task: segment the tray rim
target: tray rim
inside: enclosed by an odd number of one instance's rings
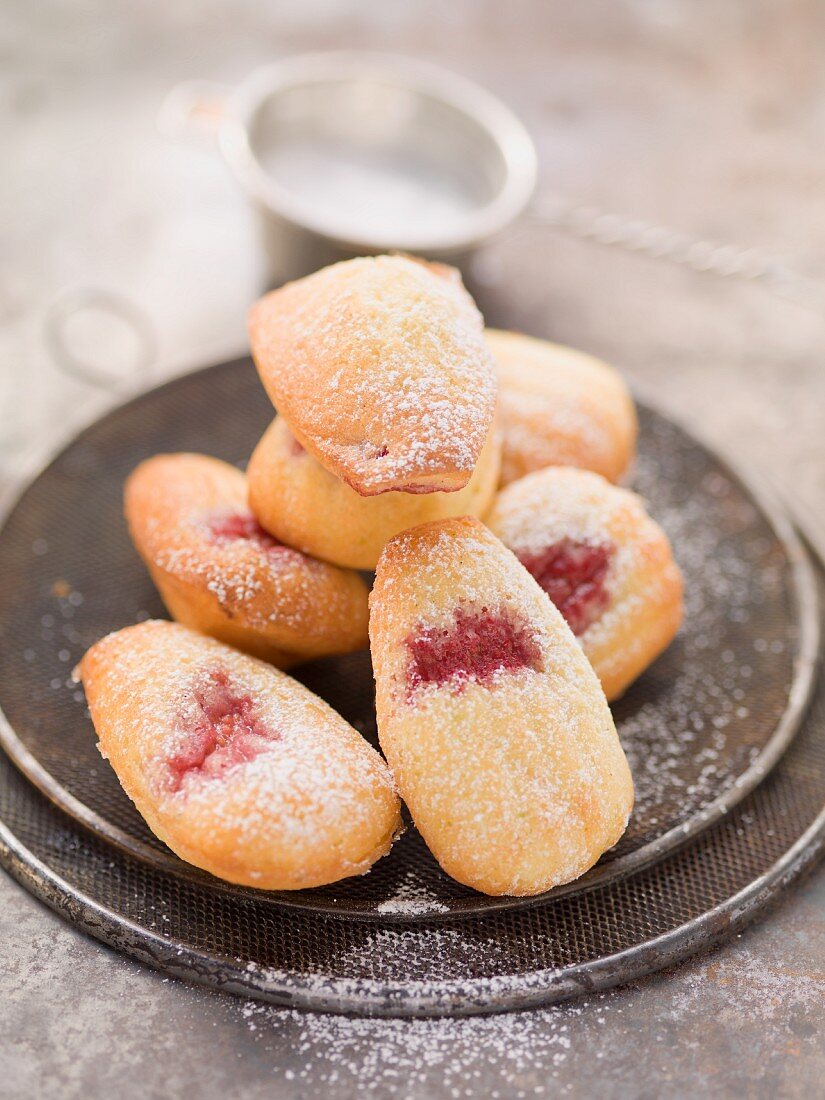
[[[0,820],[0,863],[17,882],[56,913],[97,940],[153,968],[192,983],[292,1009],[350,1015],[399,1018],[486,1015],[534,1008],[609,989],[673,966],[720,944],[755,921],[785,890],[819,860],[825,850],[825,806],[809,826],[769,868],[719,905],[660,935],[613,954],[565,968],[550,968],[508,978],[419,981],[392,985],[369,979],[349,979],[344,992],[320,988],[297,988],[290,971],[269,979],[265,986],[250,984],[249,971],[230,958],[186,947],[159,935],[79,891],[37,857]],[[509,980],[510,989],[500,988]]]
[[[739,482],[781,542],[788,558],[799,639],[786,708],[757,758],[729,786],[686,821],[618,859],[594,866],[580,878],[533,897],[487,897],[480,906],[475,895],[445,912],[432,910],[381,913],[374,909],[340,908],[333,899],[317,898],[304,891],[260,891],[222,881],[180,859],[171,852],[161,852],[112,824],[59,784],[22,741],[0,707],[0,745],[21,773],[55,806],[95,836],[160,871],[168,872],[211,889],[273,905],[340,919],[386,924],[448,923],[493,911],[522,910],[573,894],[581,894],[635,874],[675,852],[719,820],[759,785],[789,747],[803,720],[815,686],[815,673],[821,650],[821,623],[817,585],[811,559],[779,496],[763,478],[758,482],[718,445],[705,439],[692,425],[688,425],[637,386],[633,398],[642,407],[675,426],[715,459],[726,475]],[[192,382],[193,377],[253,364],[248,353],[179,374],[158,385],[146,388],[90,418],[84,426],[66,433],[47,457],[18,463],[18,475],[0,497],[0,539],[8,521],[29,490],[69,448],[77,444],[104,419],[123,414],[150,395]]]

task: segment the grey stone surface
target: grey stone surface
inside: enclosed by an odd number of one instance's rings
[[[155,125],[158,106],[175,81],[199,76],[233,83],[261,61],[307,48],[378,47],[433,58],[481,80],[519,109],[538,140],[543,184],[578,202],[779,255],[807,275],[825,279],[824,159],[825,71],[820,61],[825,9],[817,0],[584,0],[576,5],[538,0],[369,3],[316,0],[294,3],[142,0],[139,5],[8,0],[0,8],[3,164],[0,180],[0,355],[1,479],[9,483],[24,452],[45,453],[116,398],[61,373],[45,339],[45,321],[57,295],[83,286],[117,291],[143,312],[157,352],[140,385],[242,349],[244,311],[264,279],[251,218],[229,175],[207,146],[162,138]],[[166,980],[76,934],[6,878],[0,876],[0,1096],[73,1096],[391,1096],[434,1097],[552,1095],[623,1097],[820,1095],[825,1067],[825,873],[819,871],[774,914],[715,955],[625,990],[563,1008],[490,1020],[399,1022],[338,1020],[265,1009]],[[522,222],[480,257],[474,274],[489,321],[568,341],[610,357],[656,400],[794,494],[810,523],[825,525],[825,445],[823,441],[825,306],[791,304],[762,288],[706,276]],[[106,318],[86,316],[71,331],[76,346],[110,368],[129,363],[132,337]]]
[[[825,1063],[822,1039],[824,980],[822,944],[825,938],[825,877],[820,873],[769,918],[715,954],[621,991],[543,1011],[469,1020],[383,1021],[302,1015],[203,991],[141,968],[72,930],[5,879],[0,880],[0,940],[3,955],[0,1096],[224,1097],[459,1097],[567,1095],[573,1097],[820,1096]]]

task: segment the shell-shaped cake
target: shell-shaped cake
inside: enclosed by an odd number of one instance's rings
[[[286,674],[182,626],[164,621],[149,621],[110,634],[87,651],[79,668],[101,752],[153,832],[184,860],[228,882],[265,889],[294,889],[317,886],[363,873],[389,849],[400,828],[399,803],[389,771],[378,753],[328,705]]]
[[[378,256],[341,262],[271,292],[252,306],[249,325],[252,351],[264,388],[298,440],[324,467],[363,496],[392,491],[419,493],[458,490],[468,483],[487,438],[494,415],[497,385],[491,354],[485,342],[481,317],[454,269],[398,256]]]
[[[622,836],[634,801],[631,776],[606,700],[592,669],[563,618],[515,556],[476,519],[462,518],[428,524],[400,534],[388,544],[379,562],[371,603],[370,633],[377,692],[377,714],[381,746],[419,831],[445,871],[459,882],[491,895],[532,895],[579,877]]]
[[[373,571],[383,548],[391,537],[410,527],[436,519],[467,514],[482,517],[490,507],[497,488],[500,468],[500,434],[494,423],[468,484],[457,492],[418,494],[392,492],[373,497],[363,497],[327,470],[297,442],[283,417],[277,417],[260,441],[251,458],[247,471],[250,507],[263,527],[278,539],[309,554],[341,566]]]
[[[581,351],[515,333],[487,329],[487,339],[498,369],[503,437],[502,484],[506,484],[536,470],[556,464],[592,470],[617,483],[627,471],[635,454],[637,422],[632,396],[620,375],[609,365]]]
[[[202,455],[182,453],[156,456],[140,464],[128,478],[125,489],[125,512],[131,536],[153,579],[168,610],[176,620],[282,667],[313,658],[352,651],[367,646],[367,588],[358,574],[321,562],[278,542],[258,524],[249,509],[246,477],[230,464]]]
[[[664,531],[648,514],[638,495],[615,486],[591,472],[560,467],[541,470],[507,486],[498,495],[487,520],[492,531],[512,550],[562,613],[593,665],[608,699],[617,699],[671,642],[683,618],[683,580]]]

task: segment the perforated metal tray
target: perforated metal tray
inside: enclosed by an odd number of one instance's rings
[[[99,755],[81,691],[71,682],[70,671],[87,646],[107,632],[164,610],[127,536],[121,510],[123,478],[144,457],[163,450],[195,450],[243,463],[273,413],[248,359],[241,359],[190,375],[142,396],[103,418],[80,436],[29,486],[12,510],[0,536],[0,616],[6,635],[0,659],[0,741],[18,766],[53,803],[100,838],[155,870],[261,906],[276,905],[387,922],[439,920],[539,904],[542,899],[487,898],[459,885],[442,873],[413,828],[367,876],[315,890],[265,894],[220,883],[179,860],[152,835]],[[687,622],[677,641],[613,709],[634,774],[638,799],[626,836],[587,876],[551,895],[576,894],[620,878],[663,857],[707,828],[750,792],[774,764],[797,729],[811,692],[819,634],[815,579],[806,554],[782,512],[680,428],[649,409],[642,408],[640,454],[633,483],[670,534],[687,580]],[[368,653],[306,665],[296,674],[375,742],[372,678]]]
[[[686,846],[643,871],[576,895],[550,900],[529,909],[405,927],[331,918],[224,893],[119,852],[54,807],[0,752],[0,862],[33,893],[87,933],[167,973],[239,995],[306,1009],[397,1016],[483,1013],[529,1007],[620,984],[675,963],[728,937],[757,916],[823,853],[825,841],[825,695],[821,679],[810,711],[788,751],[751,795]]]

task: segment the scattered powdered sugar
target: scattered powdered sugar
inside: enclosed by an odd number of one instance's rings
[[[825,1000],[825,973],[812,969],[807,974],[784,969],[777,963],[748,949],[739,949],[735,952],[698,961],[685,971],[672,1000],[672,1013],[676,1018],[697,1010],[707,999],[710,984],[726,990],[726,998],[740,1015],[764,1024],[785,1023],[792,1007],[808,1011],[821,1009]]]
[[[302,1013],[276,1009],[256,1001],[243,1002],[236,1012],[248,1031],[263,1048],[283,1037],[289,1036],[290,1066],[282,1075],[300,1089],[313,1089],[301,1095],[326,1095],[337,1086],[345,1094],[356,1087],[359,1093],[404,1096],[430,1095],[426,1088],[438,1088],[434,1094],[457,1098],[486,1096],[493,1100],[507,1100],[555,1094],[557,1073],[572,1055],[574,1024],[594,1009],[602,1009],[607,999],[598,996],[573,1004],[531,1013],[467,1018],[413,1019],[373,1019]]]
[[[507,972],[508,948],[497,940],[495,931],[467,936],[464,930],[448,926],[425,929],[401,926],[374,928],[356,948],[349,950],[340,963],[349,981],[364,979],[371,985],[398,982],[400,972],[413,984],[441,974],[446,966],[451,971],[470,975],[476,972],[479,964]]]
[[[447,912],[450,908],[442,902],[413,867],[406,873],[392,896],[377,906],[377,911],[384,914],[406,915],[410,916]]]
[[[383,1096],[422,1096],[516,1098],[551,1095],[592,1095],[599,1086],[609,1095],[650,1095],[667,1080],[672,1096],[696,1084],[699,1068],[706,1091],[715,1083],[720,1095],[748,1095],[748,1083],[760,1079],[771,1062],[786,1065],[788,1056],[817,1049],[825,980],[808,962],[808,974],[769,960],[736,940],[724,950],[673,971],[614,990],[535,1010],[497,1015],[424,1019],[385,1019],[304,1013],[250,1000],[233,1004],[230,1010],[256,1045],[258,1057],[271,1056],[274,1073],[293,1083],[303,1097],[361,1093]],[[728,1056],[738,1044],[749,1052],[743,1063]],[[645,1065],[638,1064],[638,1050],[645,1050]]]
[[[767,691],[764,683],[787,685],[796,637],[793,621],[770,612],[787,581],[785,556],[774,548],[759,514],[726,477],[709,465],[696,484],[679,489],[679,470],[684,480],[684,456],[662,447],[653,459],[647,452],[638,461],[635,483],[669,537],[685,579],[685,621],[676,642],[636,686],[612,708],[634,777],[637,797],[627,836],[619,847],[620,853],[692,816],[731,785],[756,758],[787,705],[787,689]],[[668,436],[675,430],[666,425],[658,429]]]

